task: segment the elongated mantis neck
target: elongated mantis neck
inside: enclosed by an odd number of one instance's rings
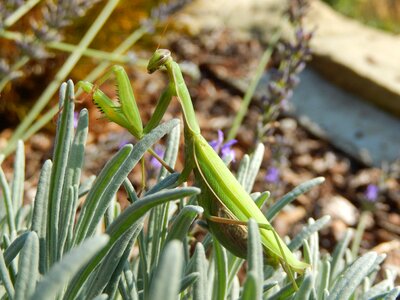
[[[178,64],[171,58],[164,63],[167,70],[170,80],[175,84],[176,94],[182,106],[185,121],[188,127],[192,134],[200,134],[200,128],[198,123],[196,117],[191,97],[185,83],[182,73]]]

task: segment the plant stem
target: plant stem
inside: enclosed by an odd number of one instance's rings
[[[36,4],[40,2],[40,0],[29,0],[26,2],[16,10],[11,15],[7,17],[3,24],[4,28],[10,27],[11,26],[16,23],[19,19],[32,9]]]
[[[227,141],[235,138],[237,134],[239,128],[243,121],[244,117],[246,114],[251,100],[254,95],[255,91],[263,73],[268,62],[272,54],[274,48],[281,35],[281,30],[278,30],[271,38],[268,48],[265,50],[259,63],[255,74],[245,94],[239,110],[235,117],[234,122],[233,120],[232,126],[227,136]]]

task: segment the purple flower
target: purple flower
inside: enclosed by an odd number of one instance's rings
[[[214,141],[209,142],[210,146],[219,154],[220,154],[221,158],[226,161],[235,161],[235,153],[233,149],[231,147],[238,142],[234,139],[228,141],[225,143],[223,143],[224,139],[224,135],[222,131],[218,129],[218,136],[217,140],[212,140]]]
[[[265,179],[268,183],[278,183],[279,181],[279,169],[275,167],[269,167],[266,174]]]
[[[375,202],[378,198],[379,194],[379,188],[377,185],[373,184],[369,184],[366,189],[364,195],[366,199],[367,200],[371,202]]]
[[[130,143],[130,141],[125,139],[122,139],[119,144],[118,147],[118,149],[120,149],[129,143]]]
[[[77,128],[78,124],[79,117],[79,113],[78,112],[74,112],[73,119],[73,125],[75,129]]]
[[[153,155],[150,160],[150,165],[155,169],[160,169],[162,165],[161,164]],[[165,152],[163,148],[157,145],[154,150],[157,155],[161,157],[163,157]]]

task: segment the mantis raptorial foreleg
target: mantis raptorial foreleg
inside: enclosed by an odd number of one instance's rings
[[[184,182],[193,171],[196,183],[202,191],[198,198],[199,204],[204,208],[205,214],[210,230],[214,237],[218,239],[221,244],[235,255],[245,258],[247,254],[247,223],[250,218],[254,219],[260,226],[260,236],[267,261],[273,265],[281,264],[296,288],[293,272],[302,274],[309,265],[297,259],[279,236],[258,207],[218,155],[203,137],[200,130],[190,96],[178,64],[174,62],[169,51],[164,49],[158,49],[148,63],[148,72],[152,73],[161,68],[166,70],[170,81],[163,93],[152,117],[147,126],[143,129],[138,110],[132,93],[126,92],[122,96],[121,89],[132,91],[126,74],[121,67],[115,67],[114,71],[116,74],[120,92],[121,109],[116,109],[112,102],[99,90],[95,91],[93,97],[100,99],[107,107],[107,111],[102,107],[109,119],[128,129],[135,137],[140,138],[159,123],[167,108],[173,96],[177,97],[182,107],[184,124],[185,158],[185,166],[180,176],[180,182]],[[90,90],[93,86],[89,83],[82,83],[81,86],[86,90]],[[132,106],[129,111],[122,109],[123,106],[127,107]]]
[[[141,139],[143,135],[149,132],[157,126],[165,112],[172,98],[172,94],[167,88],[161,96],[155,112],[152,116],[146,127],[143,127],[140,115],[129,79],[124,69],[120,66],[113,66],[109,71],[104,74],[96,84],[85,81],[80,81],[77,86],[81,88],[87,93],[91,94],[95,104],[108,120],[116,123],[125,128],[137,139]],[[101,91],[98,87],[114,73],[116,79],[119,104],[117,104]],[[147,151],[154,157],[171,173],[176,172],[151,148]]]

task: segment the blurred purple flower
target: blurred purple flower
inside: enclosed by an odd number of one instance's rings
[[[278,168],[274,167],[269,167],[267,170],[267,175],[266,173],[265,180],[269,183],[278,183],[279,181],[279,173],[280,173]]]
[[[122,139],[119,144],[118,147],[118,149],[120,149],[129,143],[130,143],[130,141],[125,139]]]
[[[75,129],[77,128],[78,124],[79,117],[79,113],[78,112],[74,112],[73,121],[73,125]]]
[[[161,168],[162,165],[161,164],[153,155],[150,160],[150,164],[154,169],[158,169]],[[161,157],[163,157],[165,152],[164,149],[157,145],[154,150],[157,155]]]
[[[235,153],[233,149],[231,147],[238,142],[236,141],[238,140],[234,139],[230,140],[225,143],[223,143],[224,139],[224,135],[222,131],[223,130],[218,130],[218,136],[217,140],[213,140],[209,142],[210,146],[219,154],[223,160],[227,160],[235,162]]]
[[[373,184],[369,184],[366,189],[364,195],[366,199],[367,200],[371,202],[375,202],[378,198],[379,192],[379,188],[377,185]]]

